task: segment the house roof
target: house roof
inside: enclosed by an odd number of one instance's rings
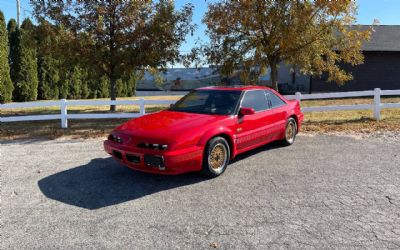
[[[371,40],[363,43],[362,48],[363,51],[400,51],[400,25],[357,25],[353,27],[356,29],[363,29],[372,28]]]

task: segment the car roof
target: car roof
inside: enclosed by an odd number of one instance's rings
[[[232,86],[213,86],[197,88],[197,90],[225,90],[229,91],[234,90],[242,91],[251,90],[264,90],[269,89],[267,90],[271,89],[265,86],[247,85],[234,85]]]

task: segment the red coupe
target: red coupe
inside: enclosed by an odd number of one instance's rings
[[[214,177],[224,172],[230,160],[239,154],[276,140],[280,140],[285,145],[293,144],[302,122],[303,118],[298,101],[286,99],[278,93],[270,88],[258,86],[238,86],[236,87],[213,87],[201,88],[191,91],[168,109],[133,119],[119,126],[112,132],[104,143],[105,151],[125,165],[133,169],[147,172],[165,174],[177,174],[194,171],[200,171],[209,176]]]

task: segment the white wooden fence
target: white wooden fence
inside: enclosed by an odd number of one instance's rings
[[[175,103],[177,100],[147,100],[143,99],[133,100],[118,100],[114,101],[108,100],[72,100],[68,101],[64,99],[57,101],[29,102],[17,103],[1,104],[0,109],[26,108],[41,107],[52,107],[56,106],[60,107],[60,114],[48,115],[11,116],[5,117],[0,117],[0,122],[32,121],[41,120],[54,120],[61,119],[61,128],[68,128],[68,119],[92,119],[115,118],[133,118],[141,116],[145,114],[145,105],[167,105]],[[317,99],[330,99],[337,98],[360,97],[373,96],[374,100],[372,104],[344,105],[309,107],[302,108],[302,112],[331,111],[356,110],[373,110],[375,119],[380,120],[380,111],[384,108],[400,108],[400,103],[381,103],[381,96],[393,96],[400,95],[400,90],[381,90],[377,88],[370,91],[344,92],[340,92],[317,94],[305,94],[297,93],[294,95],[290,95],[284,96],[288,99],[306,100]],[[100,114],[96,113],[86,114],[68,114],[68,106],[103,106],[105,105],[139,105],[139,113],[114,113]]]

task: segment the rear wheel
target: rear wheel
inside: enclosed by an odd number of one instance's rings
[[[209,177],[215,177],[221,175],[225,170],[229,162],[230,154],[229,145],[225,139],[221,137],[214,137],[206,145],[204,154],[203,159],[203,164],[202,173]]]
[[[295,119],[291,117],[292,118],[289,118],[286,124],[284,140],[283,138],[282,143],[287,146],[292,145],[295,141],[297,133],[297,124]]]

